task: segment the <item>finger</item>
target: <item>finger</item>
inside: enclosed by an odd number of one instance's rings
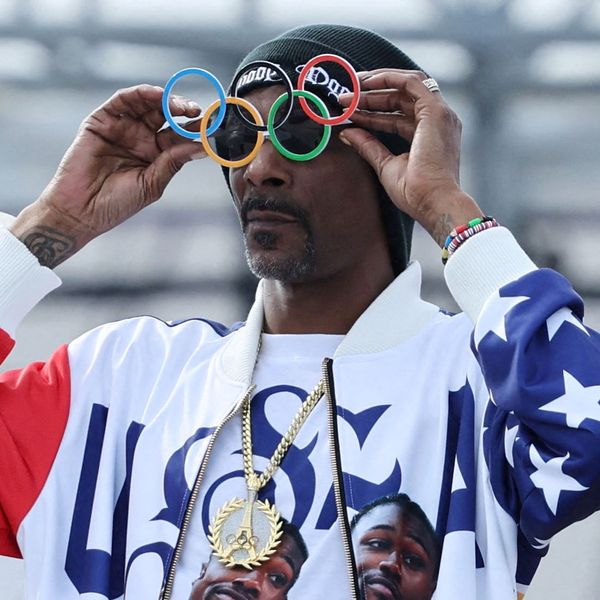
[[[201,111],[200,107],[197,103],[182,96],[177,95],[169,96],[169,109],[172,116],[182,116],[195,117],[199,115]]]
[[[166,122],[166,118],[161,108],[155,110],[149,111],[141,117],[145,124],[154,132],[156,132],[164,126]],[[200,108],[195,108],[183,109],[179,108],[171,111],[172,116],[184,116],[196,120],[200,117],[202,113]],[[187,122],[185,125],[181,125],[182,127],[187,129]],[[199,131],[199,125],[194,130]]]
[[[174,145],[180,144],[183,142],[189,142],[190,140],[182,136],[170,127],[165,127],[156,134],[157,145],[162,151]],[[179,124],[185,130],[199,134],[200,128],[200,119],[196,118],[191,120],[184,124]],[[195,143],[201,150],[202,146],[197,140]]]
[[[142,178],[143,194],[146,204],[153,202],[160,198],[169,182],[181,169],[186,163],[192,160],[204,158],[206,154],[202,147],[195,143],[189,141],[185,141],[177,144],[160,154],[148,167],[143,173]]]
[[[359,80],[363,80],[378,74],[387,72],[391,72],[407,74],[417,74],[423,79],[429,78],[429,75],[423,71],[416,69],[405,69],[384,67],[366,71],[360,71],[356,73],[359,78]]]
[[[359,99],[358,108],[361,109],[375,111],[385,111],[392,112],[400,110],[406,115],[414,115],[414,101],[406,97],[395,89],[379,89],[370,91],[362,91]],[[353,97],[353,93],[341,94],[338,100],[343,107],[349,106]]]
[[[162,109],[154,109],[144,114],[141,118],[148,128],[154,132],[156,132],[163,127],[166,121],[165,115],[163,113]]]
[[[124,115],[130,116],[134,118],[148,111],[160,107],[163,89],[159,87],[145,84],[119,90],[112,95],[100,108],[112,116],[117,117]]]
[[[354,148],[363,159],[369,163],[374,170],[381,183],[386,187],[385,176],[386,167],[392,160],[400,158],[395,155],[381,142],[370,133],[360,128],[349,128],[342,131],[339,135],[342,142]],[[402,177],[404,168],[395,174],[397,179]]]
[[[357,111],[349,118],[353,123],[365,129],[380,131],[398,135],[408,141],[411,142],[417,129],[413,118],[397,113],[377,113],[361,111]]]
[[[132,118],[138,118],[150,111],[159,110],[162,104],[163,89],[157,86],[151,86],[146,84],[120,90],[117,92],[105,103],[99,108],[114,117],[128,116]],[[199,106],[195,102],[185,99],[180,96],[171,96],[169,99],[169,108],[174,116],[186,115],[193,116],[193,113],[199,111]]]
[[[156,142],[158,147],[161,151],[178,143],[185,139],[169,127],[164,127],[166,120],[161,108],[148,111],[136,119],[126,116],[121,116],[119,130],[121,135],[113,134],[112,139],[127,139],[133,136],[139,137],[138,122],[142,121],[146,127],[148,135],[153,137],[156,136]],[[190,118],[189,122],[179,123],[182,128],[194,132],[199,132],[199,121],[201,114],[201,109],[198,107],[183,106],[181,103],[173,106],[171,114],[177,117],[181,116]]]
[[[190,148],[194,154],[203,150],[201,145],[181,136],[169,127],[157,132],[156,123],[141,125],[140,119],[136,120],[129,117],[123,117],[117,122],[103,111],[91,114],[84,124],[84,129],[90,132],[104,141],[109,148],[111,153],[125,157],[134,157],[149,164],[153,162],[161,152],[175,146],[180,146],[184,144],[192,144]],[[183,126],[192,131],[200,130],[197,120]]]
[[[432,92],[423,84],[424,76],[421,72],[413,71],[406,72],[389,70],[386,70],[365,78],[361,80],[361,90],[365,91],[379,89],[396,89],[406,98],[410,98],[415,101],[420,99],[434,101],[444,103],[443,97],[439,91]]]

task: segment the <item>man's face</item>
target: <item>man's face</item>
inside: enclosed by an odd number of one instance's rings
[[[295,582],[299,574],[304,558],[292,536],[286,535],[272,557],[265,563],[251,571],[244,568],[229,568],[220,563],[213,555],[203,571],[199,579],[194,582],[189,600],[284,600],[289,590]]]
[[[230,170],[230,182],[243,230],[247,258],[251,269],[257,276],[291,282],[306,281],[329,277],[345,269],[353,268],[367,252],[386,243],[377,196],[376,177],[368,165],[355,151],[342,143],[337,136],[342,127],[334,126],[328,148],[315,159],[304,162],[293,161],[282,156],[269,141],[265,141],[257,157],[246,166]],[[275,85],[251,91],[246,97],[259,111],[266,122],[268,112],[275,99],[285,90],[282,86]]]
[[[352,534],[353,543],[357,558],[361,596],[367,600],[429,600],[435,589],[437,550],[430,534],[424,524],[404,511],[395,504],[383,504],[370,511],[359,520]]]

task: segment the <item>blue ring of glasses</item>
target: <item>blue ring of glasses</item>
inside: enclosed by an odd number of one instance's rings
[[[220,103],[219,109],[214,121],[206,133],[208,137],[213,134],[220,126],[225,118],[226,110],[226,102],[225,91],[221,83],[213,74],[206,70],[195,67],[191,67],[179,71],[172,76],[167,83],[164,89],[162,99],[162,108],[164,116],[172,129],[177,133],[185,138],[195,140],[200,138],[200,132],[188,131],[175,122],[171,114],[169,107],[169,95],[175,83],[184,77],[190,75],[198,75],[207,79],[211,82],[216,89],[219,97]]]

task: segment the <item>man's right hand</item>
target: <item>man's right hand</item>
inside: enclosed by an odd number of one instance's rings
[[[84,120],[74,141],[63,158],[56,173],[38,200],[23,210],[9,229],[35,254],[42,265],[54,268],[94,238],[111,229],[159,198],[169,182],[186,162],[205,155],[202,145],[179,136],[169,128],[158,132],[165,121],[161,106],[163,88],[147,85],[140,85],[119,91]],[[200,107],[182,98],[172,97],[169,102],[172,116],[199,117]]]

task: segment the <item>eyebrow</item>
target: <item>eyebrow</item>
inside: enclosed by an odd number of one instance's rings
[[[389,525],[385,524],[380,524],[371,527],[366,531],[371,531],[375,530],[380,529],[391,531],[395,531],[397,530],[393,527]]]
[[[412,540],[420,546],[421,546],[427,555],[427,556],[431,561],[432,557],[430,551],[429,551],[425,542],[422,538],[413,531],[409,531],[406,537]],[[380,529],[395,532],[396,530],[395,528],[389,525],[385,524],[381,524],[368,528],[367,532]]]
[[[414,541],[423,548],[423,549],[431,561],[432,557],[430,551],[429,551],[425,542],[421,537],[414,533],[415,532],[410,531],[407,535],[408,538]]]
[[[299,567],[298,567],[290,556],[286,554],[281,557],[290,565],[294,574],[294,578],[296,578],[299,572]]]

